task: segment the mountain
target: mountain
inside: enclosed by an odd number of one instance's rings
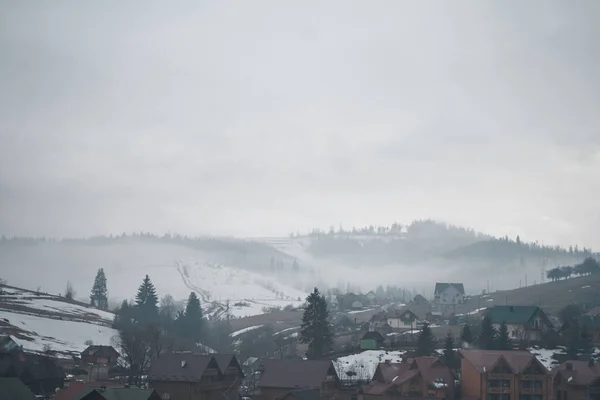
[[[160,295],[170,294],[177,300],[184,300],[192,289],[200,295],[205,308],[212,314],[228,312],[237,317],[259,314],[271,309],[299,305],[315,285],[322,289],[337,288],[343,291],[372,290],[381,285],[390,285],[413,290],[430,299],[436,281],[463,282],[468,293],[477,293],[484,289],[495,290],[513,288],[528,279],[530,284],[545,281],[545,271],[560,265],[571,265],[582,262],[588,256],[598,257],[588,249],[552,247],[523,242],[518,238],[495,238],[476,231],[425,219],[408,224],[323,231],[316,230],[306,235],[248,239],[204,237],[194,238],[178,235],[155,235],[144,233],[113,236],[100,236],[86,239],[0,238],[0,277],[17,286],[38,287],[53,293],[62,293],[68,280],[78,292],[78,298],[86,302],[97,270],[104,267],[108,280],[109,299],[114,303],[133,297],[144,276],[148,273]]]

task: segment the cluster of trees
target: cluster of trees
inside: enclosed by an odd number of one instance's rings
[[[567,266],[557,267],[547,271],[546,274],[547,278],[556,281],[562,279],[567,279],[574,275],[581,276],[586,275],[590,275],[600,273],[600,264],[596,259],[591,257],[587,257],[582,263],[572,266]]]
[[[214,321],[209,326],[209,321],[204,317],[200,301],[195,292],[191,292],[183,310],[178,310],[171,296],[167,295],[162,298],[160,303],[153,283],[147,274],[138,289],[134,302],[130,304],[126,299],[117,309],[113,326],[119,333],[114,343],[120,350],[129,369],[131,376],[138,377],[145,373],[153,360],[164,350],[192,350],[198,346],[209,347],[217,351],[224,352],[230,351],[231,347],[229,319]]]

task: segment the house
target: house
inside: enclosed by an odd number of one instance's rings
[[[422,398],[454,399],[455,383],[455,378],[450,368],[442,363],[437,357],[417,357],[408,359],[400,363],[380,363],[376,369],[372,382],[362,387],[359,392],[359,397],[364,400],[399,399],[407,397]]]
[[[357,300],[357,301],[352,302],[351,307],[351,309],[356,310],[364,308],[364,307],[363,303]]]
[[[568,361],[560,365],[552,371],[553,379],[553,392],[555,400],[576,400],[581,399],[600,400],[600,365],[591,360],[589,361]]]
[[[405,308],[403,309],[396,310],[388,314],[387,318],[387,322],[392,328],[401,329],[416,329],[417,315],[409,309]]]
[[[586,316],[600,316],[600,307],[596,307],[592,308],[585,313]]]
[[[0,335],[0,359],[11,356],[16,354],[23,353],[22,348],[12,339],[10,335]]]
[[[454,305],[458,304],[463,303],[465,295],[464,286],[462,283],[436,283],[434,291],[434,299],[435,303],[446,306],[450,305]]]
[[[526,351],[500,351],[463,349],[458,352],[461,359],[461,399],[514,400],[550,400],[551,388],[551,377],[545,367],[530,353]]]
[[[113,367],[117,365],[117,362],[120,355],[112,346],[100,345],[89,345],[85,350],[81,352],[81,358],[82,364],[89,365],[89,364],[102,365]]]
[[[281,400],[319,400],[322,398],[318,389],[307,389],[305,390],[300,390],[292,391],[286,394]]]
[[[54,396],[53,400],[74,400],[78,398],[77,396],[81,394],[87,394],[92,390],[87,390],[88,388],[95,389],[93,388],[108,387],[123,387],[123,384],[115,381],[95,382],[73,381],[66,384],[64,388],[56,392]]]
[[[215,400],[238,399],[240,382],[244,376],[240,365],[234,355],[216,354],[204,355],[187,352],[162,353],[152,364],[148,376],[148,380],[150,387],[154,388],[162,399],[179,400],[186,400],[196,398],[200,398],[208,400]]]
[[[373,330],[386,327],[385,328],[389,327],[387,319],[387,313],[386,313],[382,311],[371,316],[370,320],[369,321],[368,328],[369,330]]]
[[[0,378],[0,399],[15,400],[36,400],[36,396],[20,379],[16,378]]]
[[[425,297],[419,294],[418,294],[414,297],[413,302],[414,304],[421,305],[429,305],[429,303],[425,298]]]
[[[77,394],[73,400],[119,400],[123,399],[132,400],[161,400],[161,398],[154,389],[148,388],[150,389],[127,387],[106,387],[103,386],[99,387],[89,387],[83,390],[82,393]]]
[[[281,399],[290,392],[294,391],[311,389],[318,391],[322,398],[328,399],[333,398],[339,393],[340,389],[339,378],[332,362],[328,360],[299,360],[277,359],[264,359],[260,368],[261,374],[257,385],[260,395],[261,400],[277,400]]]
[[[46,396],[54,393],[57,389],[63,388],[65,376],[64,371],[54,360],[46,356],[20,353],[16,353],[8,357],[3,357],[0,361],[0,378],[18,378],[37,395],[41,395]]]
[[[377,331],[369,331],[361,338],[360,343],[360,350],[375,350],[379,349],[383,346],[385,338]]]
[[[372,305],[377,299],[377,295],[372,291],[369,291],[366,295],[366,296]]]
[[[528,340],[541,340],[543,332],[553,328],[552,324],[543,310],[536,306],[503,305],[501,306],[494,306],[487,309],[486,314],[491,320],[495,328],[498,330],[503,322],[507,325],[508,332],[510,337],[515,340],[521,339]]]
[[[588,334],[589,334],[594,345],[600,346],[600,316],[596,316],[584,315],[579,318],[579,326],[586,328]]]

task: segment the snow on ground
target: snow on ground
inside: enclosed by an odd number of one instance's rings
[[[53,351],[60,352],[59,356],[67,356],[63,353],[79,353],[88,346],[84,343],[89,340],[98,345],[110,345],[112,337],[119,333],[111,328],[95,324],[56,319],[30,315],[26,315],[0,310],[0,329],[10,334],[13,339],[26,350],[34,352],[44,352],[44,346],[48,345]],[[6,327],[8,323],[13,327]]]
[[[230,334],[230,338],[231,336],[232,338],[244,333],[257,329],[262,327],[264,325],[257,325],[255,326],[251,326],[234,332]]]
[[[371,311],[376,310],[372,308],[370,309],[358,310],[350,311],[346,314],[357,314]]]
[[[388,360],[393,363],[398,363],[402,361],[402,357],[405,351],[368,350],[358,354],[354,354],[338,358],[334,361],[334,365],[338,374],[342,378],[346,378],[348,372],[352,372],[356,373],[356,377],[360,379],[371,379],[373,376],[378,364]]]
[[[287,332],[294,330],[300,329],[300,327],[290,327],[292,328],[287,328],[277,332],[272,335],[274,336]]]
[[[530,353],[534,355],[546,368],[546,369],[551,370],[559,364],[553,357],[554,354],[564,354],[564,349],[560,348],[561,349],[548,349],[536,347],[533,347],[528,349]]]
[[[280,283],[275,280],[250,271],[220,265],[203,263],[193,260],[177,262],[177,269],[188,288],[199,293],[205,302],[209,301],[219,303],[223,308],[228,301],[230,314],[235,317],[242,317],[263,314],[265,309],[276,307],[282,308],[289,305],[296,307],[302,305],[308,293]]]
[[[461,316],[470,315],[474,315],[479,313],[487,309],[487,307],[484,307],[477,309],[467,313],[463,314],[456,314],[457,317]]]
[[[42,316],[49,313],[55,314],[63,319],[86,320],[108,324],[112,322],[114,318],[113,313],[74,303],[60,297],[46,294],[39,294],[27,290],[6,288],[0,296],[0,310],[13,311],[18,310],[19,313],[31,313]]]

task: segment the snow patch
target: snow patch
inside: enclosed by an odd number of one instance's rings
[[[234,332],[230,334],[230,338],[231,336],[232,338],[244,333],[257,329],[262,327],[264,325],[257,325],[255,326],[251,326]]]

